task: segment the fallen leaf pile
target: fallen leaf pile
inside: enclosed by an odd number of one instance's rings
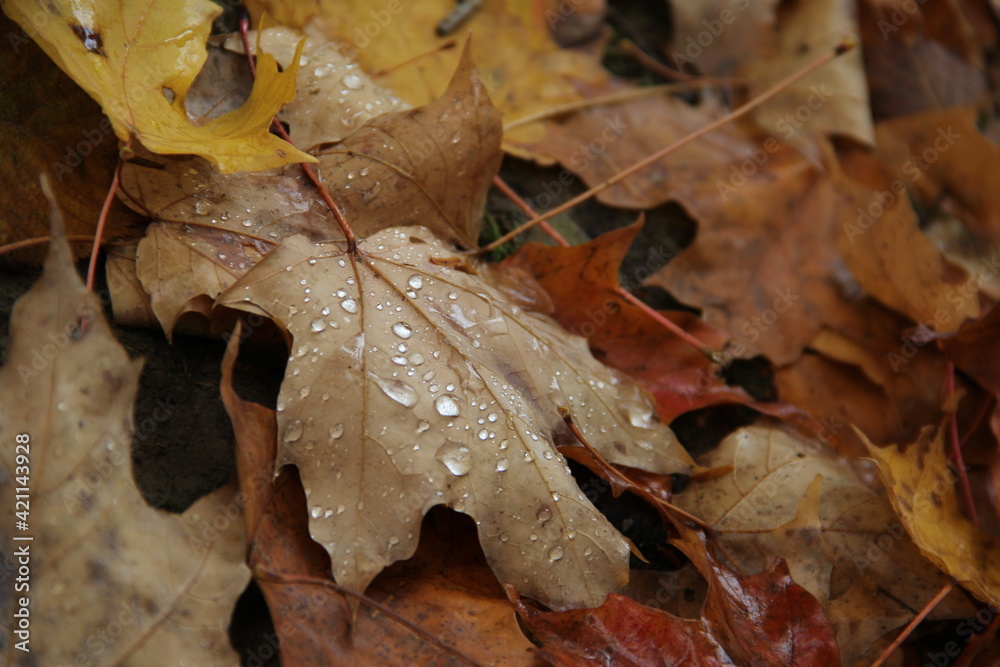
[[[995,2],[893,4],[874,0],[669,3],[670,12],[591,2],[384,3],[259,0],[236,12],[202,0],[95,2],[0,0],[11,46],[0,132],[12,145],[0,168],[11,184],[0,235],[17,252],[9,266],[31,266],[40,236],[50,244],[42,275],[12,311],[0,381],[1,652],[9,664],[193,664],[794,665],[869,665],[920,614],[894,665],[935,663],[942,645],[958,665],[986,664],[1000,654],[994,610],[1000,602],[1000,446],[998,126],[991,98],[1000,34]],[[104,310],[121,326],[153,328],[170,340],[228,339],[218,393],[232,422],[234,480],[175,514],[148,506],[133,471],[134,409],[143,366],[117,342]],[[501,236],[522,214],[497,200],[498,173],[525,192],[516,210],[548,209],[593,186],[596,200],[547,222],[582,242],[507,245],[489,260],[475,248]],[[626,176],[632,164],[710,124],[836,48],[849,51],[783,88],[745,117],[722,125]],[[103,281],[90,293],[72,265],[113,181]],[[270,406],[245,399],[243,375],[264,377]]]

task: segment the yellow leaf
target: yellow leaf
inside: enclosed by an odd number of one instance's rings
[[[221,9],[207,0],[189,0],[181,5],[164,0],[124,0],[120,3],[100,3],[95,0],[57,0],[43,4],[20,0],[3,0],[0,4],[69,76],[101,104],[119,138],[126,140],[133,136],[151,151],[164,154],[196,154],[213,161],[223,173],[242,170],[257,171],[314,159],[268,132],[274,114],[294,97],[297,62],[280,75],[273,57],[263,54],[258,57],[258,77],[249,100],[242,107],[200,126],[192,125],[186,115],[184,101],[189,87],[206,59],[205,45],[213,19]]]
[[[976,597],[995,606],[1000,604],[1000,562],[996,558],[1000,541],[966,519],[960,507],[955,487],[956,475],[947,458],[944,441],[944,430],[925,427],[916,443],[910,445],[903,451],[896,445],[883,448],[877,447],[858,431],[876,464],[893,506],[910,536],[928,559],[951,576]]]

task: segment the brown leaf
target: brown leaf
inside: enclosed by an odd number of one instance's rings
[[[182,315],[193,307],[204,312],[204,296],[212,298],[250,268],[269,248],[293,234],[303,234],[316,242],[344,237],[328,209],[297,166],[275,171],[221,176],[205,159],[167,159],[163,170],[128,164],[124,170],[122,187],[133,206],[155,219],[205,228],[195,235],[186,228],[167,233],[162,226],[154,226],[136,254],[137,271],[163,329],[169,333]],[[486,192],[499,164],[499,118],[467,56],[445,95],[425,107],[377,117],[341,143],[319,149],[319,175],[360,239],[388,227],[419,223],[471,248],[476,242]]]
[[[0,245],[47,236],[49,231],[48,205],[38,185],[38,175],[45,172],[56,182],[66,218],[67,235],[93,235],[97,218],[113,176],[118,150],[118,141],[107,118],[85,92],[78,88],[12,20],[0,11],[0,31],[7,46],[0,51],[0,88],[3,92],[3,103],[0,107],[0,144],[4,147],[0,167],[0,178],[5,185],[0,203],[5,213],[0,224]],[[112,207],[105,235],[109,238],[122,232],[136,217],[121,205]],[[38,265],[44,260],[45,251],[34,248],[12,255],[0,255],[0,260],[6,263],[12,260]],[[74,256],[81,257],[90,254],[90,244],[73,243]]]
[[[748,577],[738,575],[718,565],[707,552],[703,539],[692,534],[678,544],[709,581],[709,590],[701,619],[683,619],[614,594],[599,609],[583,611],[542,612],[521,601],[511,585],[507,590],[543,655],[555,665],[567,667],[591,661],[598,656],[617,665],[693,664],[698,665],[761,664],[776,665],[819,665],[838,664],[839,658],[832,628],[814,597],[792,581],[783,562],[779,558],[773,570]]]
[[[281,642],[282,660],[292,664],[429,664],[460,664],[450,655],[366,604],[351,628],[352,611],[345,597],[331,586],[330,561],[326,551],[309,537],[306,499],[295,468],[285,468],[272,487],[277,431],[275,411],[239,399],[232,388],[232,372],[239,336],[232,336],[223,365],[222,395],[234,424],[237,441],[238,471],[244,496],[250,551],[250,564],[267,599]],[[432,514],[431,528],[424,531],[415,557],[386,569],[369,587],[367,595],[482,664],[534,666],[537,662],[519,629],[511,606],[481,555],[473,527],[447,520],[455,514]]]
[[[940,250],[919,229],[917,217],[909,201],[904,197],[905,183],[898,179],[893,180],[889,172],[874,158],[858,149],[848,148],[841,152],[840,161],[847,177],[843,185],[844,209],[856,212],[840,226],[837,244],[844,261],[863,288],[878,300],[915,321],[927,324],[936,331],[953,331],[967,318],[976,318],[980,306],[975,299],[955,298],[959,286],[950,279]]]
[[[288,124],[292,143],[308,151],[321,143],[341,141],[366,123],[383,114],[403,111],[411,107],[385,88],[373,82],[357,63],[342,53],[340,44],[323,39],[320,26],[307,24],[304,29],[308,36],[302,50],[303,65],[298,71],[296,83],[297,96],[280,110],[279,118]],[[288,67],[303,36],[299,31],[279,25],[259,32],[260,46],[263,52],[272,54],[284,69]],[[226,49],[239,54],[244,54],[244,47],[239,35],[232,35],[226,41]],[[256,53],[258,33],[251,30],[249,37],[252,53]]]
[[[383,231],[360,243],[357,255],[347,255],[338,244],[314,245],[303,237],[291,237],[218,298],[217,304],[272,318],[291,338],[291,354],[278,402],[280,442],[277,464],[296,463],[308,491],[311,535],[331,552],[334,574],[339,584],[360,591],[386,566],[415,552],[420,517],[434,504],[446,503],[476,519],[486,557],[501,581],[512,581],[553,607],[594,606],[626,579],[626,543],[578,490],[554,446],[571,440],[557,408],[571,408],[589,441],[613,462],[665,473],[687,471],[690,460],[666,427],[656,421],[647,395],[621,375],[593,361],[582,338],[570,336],[549,319],[509,305],[503,294],[475,275],[477,268],[421,227]],[[336,398],[331,392],[337,387],[351,388]]]
[[[619,267],[641,226],[638,222],[630,227],[613,230],[589,242],[569,247],[546,246],[538,243],[525,244],[505,265],[525,268],[536,278],[551,298],[555,318],[570,331],[587,337],[591,350],[601,361],[626,373],[637,380],[657,398],[657,410],[661,419],[668,423],[682,413],[721,403],[747,404],[763,412],[812,427],[811,418],[786,406],[758,403],[741,388],[728,386],[716,371],[720,368],[689,343],[680,339],[651,317],[616,293]],[[706,348],[722,350],[727,340],[725,333],[689,313],[663,311],[662,315],[701,341]],[[666,258],[660,248],[651,251],[652,271]]]
[[[904,605],[895,615],[914,615],[948,579],[922,557],[897,520],[889,505],[852,472],[846,463],[830,456],[818,441],[806,441],[776,427],[756,426],[741,429],[724,439],[718,448],[698,461],[709,469],[731,464],[733,473],[703,481],[693,481],[686,490],[674,497],[674,503],[710,523],[726,557],[744,573],[762,572],[775,557],[786,557],[792,578],[825,605],[843,595],[858,579],[873,579],[889,609]],[[938,617],[955,617],[969,610],[968,602],[954,594],[937,607]],[[826,607],[839,635],[845,620],[833,614],[834,608]]]
[[[1000,605],[1000,567],[996,558],[1000,540],[986,533],[967,519],[961,509],[955,487],[957,476],[949,464],[945,442],[945,428],[924,428],[917,441],[901,452],[898,444],[879,448],[862,436],[876,464],[893,506],[907,532],[926,557],[979,599],[994,606]]]
[[[108,664],[141,665],[186,661],[191,664],[239,664],[226,632],[232,610],[250,575],[243,562],[243,527],[229,514],[240,510],[231,486],[202,499],[180,517],[147,507],[131,476],[131,413],[141,362],[131,360],[110,333],[97,298],[86,290],[77,275],[59,223],[42,279],[15,305],[8,361],[0,372],[0,428],[10,444],[0,449],[2,539],[26,556],[18,563],[30,569],[30,587],[20,593],[30,600],[30,659],[40,664]],[[18,657],[16,633],[15,597],[3,597],[4,653]],[[16,518],[28,522],[28,527],[13,534]],[[15,489],[29,497],[14,504]],[[32,541],[12,541],[28,535]]]

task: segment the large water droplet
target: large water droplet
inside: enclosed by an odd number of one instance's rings
[[[212,204],[204,200],[198,200],[195,204],[194,208],[196,213],[199,215],[207,215],[211,212],[213,208]]]
[[[285,427],[283,439],[287,442],[293,442],[299,440],[303,432],[304,427],[301,420],[294,420]]]
[[[419,420],[416,430],[419,434],[427,431],[431,426],[429,422],[425,420]]]
[[[505,472],[509,467],[509,463],[507,459],[501,459],[497,461],[496,468],[498,472]]]
[[[327,322],[320,318],[316,318],[311,323],[311,329],[315,332],[319,332],[323,331],[327,326]]]
[[[319,519],[322,515],[322,508],[318,505],[313,506],[310,512],[310,517]]]
[[[387,396],[406,407],[411,407],[417,402],[417,392],[409,385],[402,381],[393,379],[387,380],[379,378],[375,378],[376,382]]]
[[[509,533],[505,531],[504,530],[499,536],[500,541],[505,543],[508,542],[509,538]]]
[[[361,77],[356,74],[351,73],[345,76],[342,81],[345,86],[350,89],[355,90],[360,89],[363,85],[363,81]]]
[[[412,328],[404,322],[398,322],[392,326],[392,330],[395,334],[401,338],[407,339],[412,336],[413,332]]]
[[[358,312],[358,304],[356,300],[350,297],[344,299],[340,302],[340,306],[347,312],[352,314]]]
[[[552,518],[552,514],[551,510],[547,505],[543,505],[536,513],[536,518],[542,523],[546,522]]]
[[[564,550],[561,546],[557,546],[552,548],[549,552],[548,556],[550,561],[554,562],[560,560],[563,556]]]
[[[471,468],[472,458],[470,450],[459,443],[449,440],[438,450],[437,457],[453,475],[460,476],[466,475]]]
[[[458,416],[460,413],[458,400],[455,396],[448,394],[438,397],[435,401],[435,407],[438,413],[443,416],[450,417]]]
[[[423,284],[423,278],[419,275],[415,274],[410,276],[407,282],[410,288],[416,290],[422,288]]]
[[[343,436],[344,432],[344,427],[343,423],[339,423],[329,429],[329,434],[332,439],[336,440]]]

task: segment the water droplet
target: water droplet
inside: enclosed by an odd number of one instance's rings
[[[319,519],[322,515],[322,508],[317,505],[313,506],[310,512],[310,517]]]
[[[407,339],[412,336],[413,332],[412,328],[404,322],[398,322],[392,326],[392,330],[395,334],[401,338]]]
[[[199,215],[207,215],[211,212],[213,208],[212,204],[204,200],[198,200],[195,204],[195,212]]]
[[[399,380],[386,380],[379,378],[375,378],[376,382],[387,396],[397,402],[406,407],[411,407],[417,402],[417,393],[411,386]]]
[[[490,412],[487,416],[487,420],[492,423],[496,422],[498,418],[498,414]]]
[[[364,176],[368,175],[369,171],[370,171],[368,167],[363,167],[359,172],[360,176]]]
[[[423,420],[419,420],[416,431],[420,433],[426,432],[430,427],[430,422]]]
[[[349,297],[344,299],[340,302],[340,306],[347,312],[352,314],[358,312],[358,304],[356,300]]]
[[[498,472],[505,472],[509,467],[509,463],[507,459],[499,459],[496,464],[496,468]]]
[[[284,440],[287,442],[293,442],[299,440],[303,432],[304,427],[302,421],[296,419],[287,425],[284,432]]]
[[[410,288],[415,290],[420,289],[423,285],[423,278],[419,275],[414,274],[410,276],[407,282]]]
[[[393,546],[398,544],[399,542],[399,538],[395,536],[390,536],[388,539],[388,543]]]
[[[364,84],[362,78],[356,74],[351,73],[345,76],[342,81],[345,86],[350,89],[355,90],[360,89]]]
[[[305,387],[300,388],[299,393],[301,398],[307,398],[310,394],[312,389],[308,386],[303,386]]]
[[[551,495],[554,501],[558,502],[560,499],[560,495],[557,491],[553,491],[552,490]]]
[[[500,541],[505,543],[508,542],[509,538],[509,533],[505,531],[504,530],[499,536]]]
[[[319,332],[323,331],[327,327],[327,323],[321,318],[316,318],[311,323],[311,329],[315,332]]]
[[[551,549],[548,554],[550,561],[554,562],[559,560],[563,557],[564,551],[562,547],[556,546]]]
[[[487,429],[483,428],[484,429],[480,429],[476,436],[481,440],[487,440],[489,437],[489,433]]]
[[[459,443],[449,440],[438,450],[437,457],[454,476],[462,476],[467,474],[471,468],[472,457],[469,449]]]
[[[548,460],[550,460],[553,458],[553,454],[551,450],[545,450],[543,453],[543,457]]]
[[[424,364],[424,360],[423,356],[419,353],[415,353],[409,357],[409,363],[414,366],[418,366]]]
[[[344,427],[343,423],[339,423],[329,429],[329,434],[332,439],[336,440],[343,436],[344,432]]]
[[[346,509],[344,505],[338,505],[337,509],[337,513],[338,515],[343,513]]]
[[[538,540],[538,535],[534,533],[531,533],[529,536],[529,540],[533,542]]]
[[[435,407],[438,413],[442,416],[458,416],[460,413],[458,401],[453,395],[446,394],[439,397],[435,400]]]

